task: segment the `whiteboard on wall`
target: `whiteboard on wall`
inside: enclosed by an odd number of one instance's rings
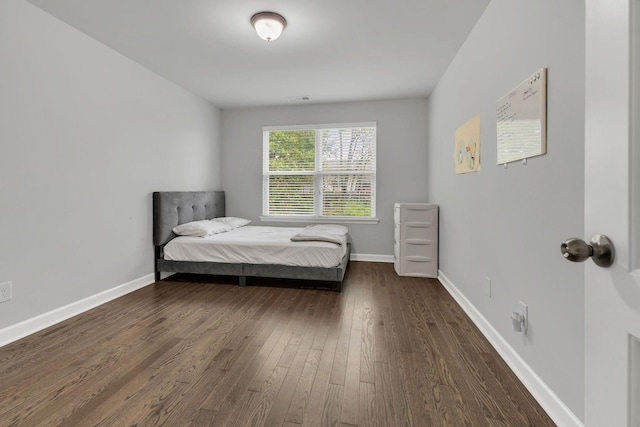
[[[542,68],[496,102],[497,140],[497,164],[503,164],[536,156],[546,154],[546,68]]]

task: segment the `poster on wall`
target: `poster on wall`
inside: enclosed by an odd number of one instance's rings
[[[476,116],[457,128],[455,132],[454,153],[455,174],[460,174],[472,172],[477,172],[480,168],[480,116]]]

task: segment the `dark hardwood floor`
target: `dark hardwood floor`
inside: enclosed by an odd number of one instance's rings
[[[0,348],[0,425],[5,426],[263,426],[547,426],[553,423],[437,280],[397,277],[391,264],[352,262],[341,294],[330,291],[264,286],[237,287],[233,278],[158,282],[9,345]]]

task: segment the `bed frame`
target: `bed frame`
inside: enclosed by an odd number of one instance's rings
[[[246,277],[259,277],[334,282],[334,290],[341,292],[343,279],[350,259],[350,244],[348,244],[346,253],[342,260],[340,265],[331,268],[315,267],[304,267],[280,265],[175,261],[163,260],[163,250],[165,245],[176,236],[171,230],[177,225],[193,221],[225,216],[225,195],[223,191],[213,191],[209,192],[153,192],[153,241],[155,248],[155,280],[159,282],[162,272],[168,272],[238,276],[240,286],[246,286]]]

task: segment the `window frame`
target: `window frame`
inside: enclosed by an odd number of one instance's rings
[[[376,215],[377,195],[376,189],[377,173],[377,122],[358,122],[354,123],[338,123],[303,125],[262,126],[263,142],[263,162],[262,191],[263,195],[262,206],[262,214],[259,218],[263,221],[286,222],[301,222],[314,223],[318,222],[329,223],[344,223],[377,224],[379,220]],[[345,129],[348,128],[375,128],[375,136],[373,144],[374,152],[374,159],[371,171],[357,171],[356,175],[371,175],[371,197],[370,204],[372,216],[322,216],[322,176],[327,175],[354,175],[353,171],[338,172],[334,171],[322,171],[322,157],[319,153],[323,144],[318,143],[321,132],[315,132],[314,148],[315,152],[315,161],[314,170],[310,172],[294,172],[268,171],[269,159],[269,133],[276,131],[296,131],[307,130],[320,131],[330,129]],[[314,192],[314,215],[288,215],[268,214],[269,204],[269,197],[268,184],[269,176],[278,175],[309,175],[313,177]]]

